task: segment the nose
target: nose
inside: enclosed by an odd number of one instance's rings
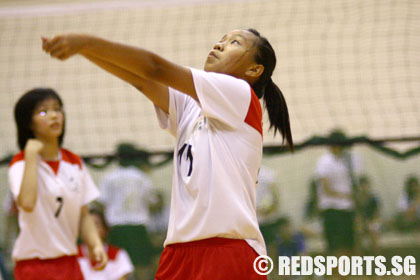
[[[213,49],[221,51],[223,51],[224,45],[222,42],[217,42],[219,43],[216,43],[214,47],[213,48]]]
[[[52,111],[49,111],[50,116],[52,119],[56,119],[58,116],[58,112],[54,110],[50,110]]]

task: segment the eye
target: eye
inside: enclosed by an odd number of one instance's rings
[[[230,43],[240,45],[240,42],[238,40],[234,40]]]
[[[47,114],[47,110],[41,110],[40,112],[39,110],[39,115],[42,116],[46,116]]]

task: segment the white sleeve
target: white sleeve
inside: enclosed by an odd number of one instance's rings
[[[224,74],[203,71],[191,68],[195,88],[199,101],[202,110],[202,114],[207,117],[216,119],[232,127],[235,127],[237,123],[244,121],[249,110],[252,92],[250,86],[246,81]]]
[[[362,172],[363,168],[363,164],[362,159],[359,155],[355,154],[353,154],[352,157],[353,171],[356,175],[360,175]]]
[[[101,203],[106,204],[107,204],[112,197],[113,197],[112,188],[111,183],[112,185],[112,180],[110,179],[110,175],[112,174],[106,174],[102,179],[99,184],[99,187],[100,195],[98,199]]]
[[[398,210],[401,211],[406,211],[409,207],[408,199],[406,194],[402,194],[404,195],[400,196],[398,203]]]
[[[16,201],[20,191],[21,185],[23,178],[25,163],[24,161],[14,163],[12,166],[9,167],[8,172],[9,186],[14,199],[15,199]]]
[[[323,178],[327,176],[328,174],[328,170],[329,168],[328,163],[328,159],[324,156],[318,160],[316,168],[316,174],[317,178]]]
[[[82,206],[87,204],[93,201],[99,197],[99,192],[95,184],[88,171],[86,166],[83,161],[82,166],[82,173],[83,179],[82,177],[83,190],[82,205]]]
[[[112,272],[113,276],[112,274],[113,278],[111,279],[118,279],[124,275],[132,273],[134,270],[134,268],[130,258],[128,254],[125,250],[120,248],[116,257],[115,262],[115,266],[113,267],[118,268]]]
[[[185,112],[190,110],[188,109],[196,103],[191,97],[176,90],[169,87],[169,113],[164,112],[162,109],[155,105],[155,109],[159,123],[160,127],[167,130],[174,136],[176,136],[178,126]]]

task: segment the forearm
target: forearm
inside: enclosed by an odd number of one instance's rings
[[[88,211],[87,206],[83,206],[82,209],[81,213],[80,226],[80,236],[82,240],[89,248],[93,248],[97,246],[102,246],[102,242],[99,235],[96,227],[93,220]]]
[[[36,204],[38,191],[37,190],[38,187],[37,182],[38,175],[37,177],[37,154],[25,153],[25,166],[20,191],[17,200],[17,205],[27,212],[31,212],[34,208]]]
[[[110,63],[144,79],[162,82],[159,74],[162,64],[168,63],[167,61],[155,54],[147,50],[107,40],[97,37],[89,35],[82,35],[84,38],[84,42],[82,47],[79,52],[82,55],[97,58]]]
[[[168,112],[169,105],[169,101],[168,88],[156,82],[149,81],[120,67],[103,60],[97,57],[87,54],[83,54],[84,57],[104,70],[125,81],[129,83],[135,87],[140,91],[150,100],[156,105],[166,112]]]
[[[147,81],[152,81],[170,87],[174,88],[198,100],[195,89],[192,74],[189,68],[171,62],[158,55],[144,49],[122,44],[86,34],[63,34],[50,38],[42,37],[42,46],[45,52],[49,53],[53,57],[63,60],[67,59],[75,54],[79,54],[87,57],[100,59],[101,61],[109,63],[126,71]],[[132,78],[124,74],[124,78]]]

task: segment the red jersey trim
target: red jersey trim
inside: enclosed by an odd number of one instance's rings
[[[262,112],[261,105],[258,98],[252,88],[251,89],[251,99],[248,111],[246,117],[244,121],[252,127],[256,129],[261,135],[263,135],[262,122]]]
[[[65,149],[61,148],[62,160],[72,164],[76,164],[79,165],[80,169],[82,168],[82,161],[80,157],[73,153]]]
[[[79,165],[80,168],[82,168],[82,161],[80,157],[73,153],[65,149],[61,148],[62,158],[62,160],[70,163]],[[21,152],[13,156],[12,160],[10,161],[9,166],[10,167],[14,164],[19,161],[24,160],[24,151],[21,151]]]
[[[59,167],[59,163],[61,162],[57,161],[45,161],[51,168],[54,172],[57,175]]]
[[[9,168],[10,167],[14,164],[19,161],[24,160],[24,151],[21,151],[21,152],[15,155],[14,155],[9,164]]]
[[[110,260],[115,260],[120,249],[112,245],[109,245],[108,243],[108,248],[107,253],[109,261]]]

